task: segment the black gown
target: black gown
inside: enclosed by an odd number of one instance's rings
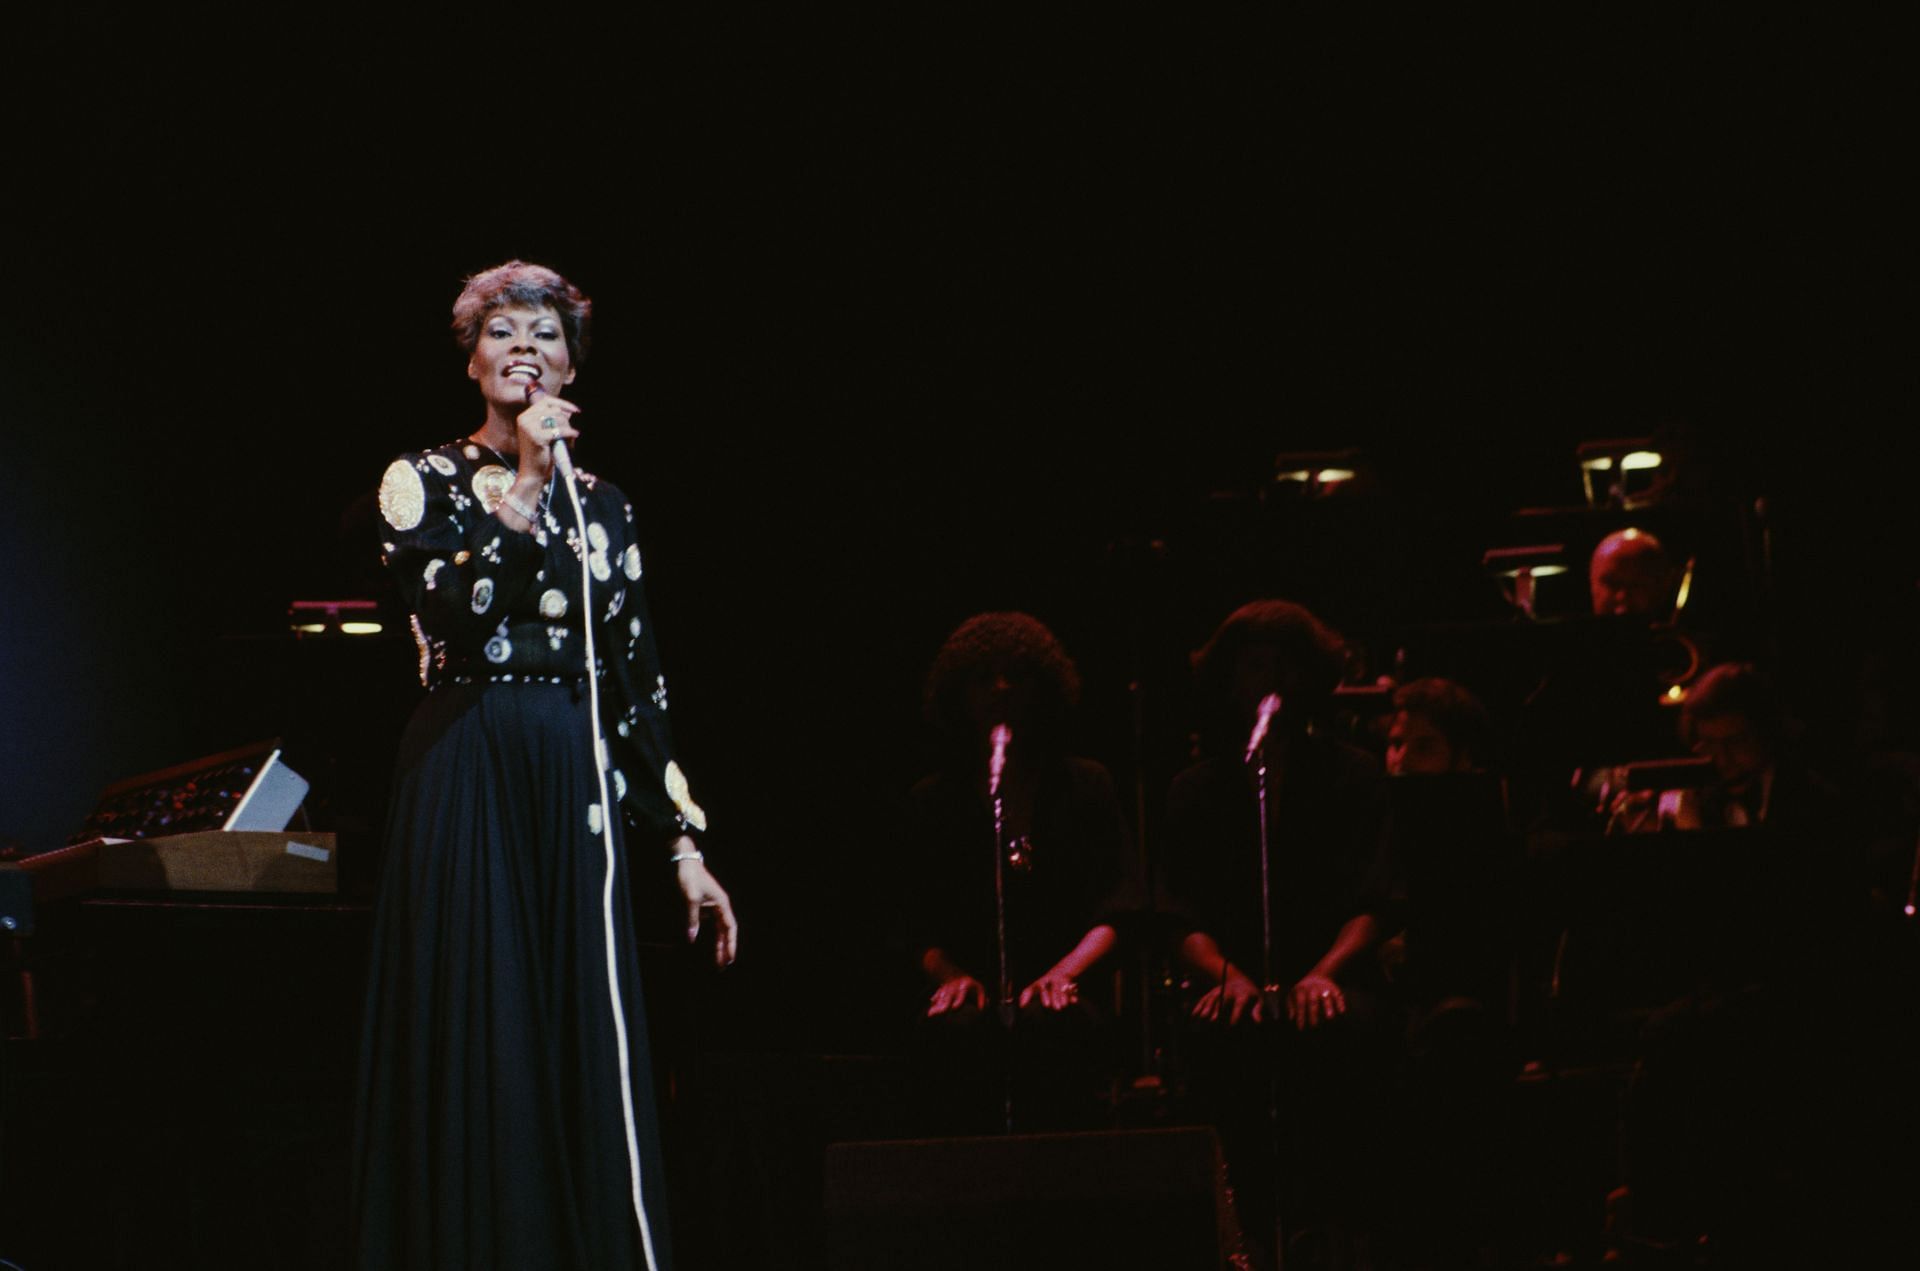
[[[375,921],[360,1063],[352,1164],[355,1261],[364,1268],[616,1268],[669,1266],[666,1205],[627,883],[626,818],[635,821],[641,873],[670,877],[662,846],[669,835],[705,827],[671,752],[666,691],[644,601],[631,507],[615,487],[581,472],[584,530],[557,483],[536,534],[513,531],[492,512],[512,478],[507,462],[489,449],[464,440],[394,461],[380,486],[385,555],[412,613],[427,693],[401,740]],[[598,765],[590,708],[596,688],[607,751]],[[584,675],[588,615],[600,675]],[[582,608],[582,552],[592,576],[589,608]]]

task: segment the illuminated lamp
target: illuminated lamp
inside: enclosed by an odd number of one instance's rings
[[[1273,483],[1275,492],[1295,497],[1322,498],[1351,493],[1367,485],[1371,473],[1361,452],[1355,448],[1336,451],[1306,451],[1281,453],[1275,456]]]
[[[371,600],[338,600],[294,601],[289,605],[288,620],[290,628],[296,636],[303,638],[377,635],[382,633],[383,625],[378,619],[378,603]]]
[[[1568,573],[1565,544],[1544,544],[1491,549],[1483,555],[1483,568],[1500,580],[1503,592],[1509,602],[1531,619],[1535,617],[1537,579]]]
[[[1587,502],[1590,507],[1632,509],[1647,506],[1658,500],[1657,488],[1666,462],[1662,453],[1654,449],[1649,438],[1582,441],[1575,450]]]

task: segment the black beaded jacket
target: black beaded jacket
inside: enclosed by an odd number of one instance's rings
[[[668,696],[642,587],[643,563],[635,540],[633,508],[617,487],[582,470],[576,475],[586,524],[579,524],[563,487],[557,481],[540,503],[539,523],[531,534],[512,529],[496,513],[515,476],[510,461],[488,448],[465,438],[424,452],[404,454],[387,467],[379,491],[384,562],[396,577],[419,645],[421,680],[431,691],[459,685],[585,681],[589,616],[615,795],[637,825],[666,834],[705,830],[706,822],[676,761],[668,721]],[[583,606],[583,560],[591,580]]]

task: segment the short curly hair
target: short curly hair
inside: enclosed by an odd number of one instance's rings
[[[1683,740],[1692,745],[1696,736],[1695,727],[1699,721],[1738,715],[1745,718],[1764,742],[1770,745],[1778,744],[1785,736],[1787,720],[1777,689],[1771,677],[1753,663],[1721,663],[1706,671],[1688,688],[1682,709],[1681,730]]]
[[[931,665],[924,688],[923,703],[926,719],[943,733],[956,737],[968,731],[967,694],[969,681],[979,672],[995,672],[1028,677],[1038,690],[1034,704],[1037,724],[1047,728],[1059,726],[1079,699],[1081,682],[1074,662],[1049,628],[1032,616],[1018,612],[988,612],[969,617],[946,639]]]
[[[1484,766],[1492,759],[1493,730],[1487,710],[1471,692],[1456,682],[1438,677],[1424,677],[1400,686],[1392,696],[1395,711],[1426,719],[1444,737],[1454,753],[1473,765]]]
[[[1246,603],[1230,615],[1192,659],[1201,699],[1216,709],[1223,707],[1230,693],[1235,661],[1243,650],[1260,645],[1272,646],[1284,661],[1299,672],[1308,700],[1289,705],[1309,714],[1323,706],[1339,683],[1345,667],[1345,644],[1341,636],[1299,603],[1269,598]]]
[[[488,315],[504,307],[552,308],[559,317],[572,364],[577,367],[584,362],[590,343],[591,300],[577,287],[553,269],[516,259],[469,277],[452,308],[452,328],[459,348],[470,356],[478,343],[480,331]]]

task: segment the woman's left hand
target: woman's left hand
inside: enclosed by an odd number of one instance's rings
[[[687,908],[687,934],[690,944],[698,939],[703,910],[714,910],[716,917],[715,959],[717,966],[726,967],[735,960],[738,937],[738,925],[727,893],[707,870],[703,860],[687,859],[677,863],[677,877]]]
[[[1024,1008],[1037,998],[1045,1008],[1056,1011],[1065,1010],[1078,1001],[1078,990],[1074,979],[1056,968],[1049,971],[1024,989],[1017,998],[1019,1007]]]
[[[1294,985],[1286,1001],[1286,1012],[1290,1021],[1301,1030],[1310,1029],[1330,1020],[1345,1012],[1347,1005],[1343,992],[1335,981],[1329,977],[1310,973]]]

